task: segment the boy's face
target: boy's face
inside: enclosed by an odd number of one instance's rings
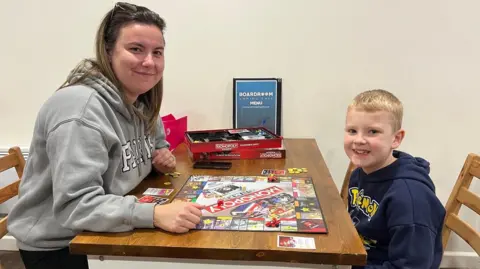
[[[392,155],[392,151],[399,146],[404,136],[404,130],[399,130],[393,133],[393,119],[390,113],[385,111],[369,112],[353,108],[348,110],[346,120],[344,140],[344,150],[351,161],[356,167],[360,167],[368,174],[386,166],[392,163],[395,159]]]

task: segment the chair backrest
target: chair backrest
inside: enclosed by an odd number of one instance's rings
[[[346,207],[348,207],[348,188],[351,175],[353,171],[356,167],[354,166],[352,162],[350,162],[345,175],[341,190],[340,195]]]
[[[13,147],[8,150],[8,155],[0,158],[0,173],[11,168],[15,168],[19,179],[8,185],[0,188],[0,204],[18,195],[18,191],[20,180],[23,174],[25,164],[25,160],[21,151],[19,147]],[[7,217],[0,219],[0,238],[2,238],[7,232]]]
[[[460,219],[458,215],[461,205],[465,205],[475,212],[480,215],[480,197],[469,190],[473,178],[480,178],[480,156],[472,153],[467,156],[467,157],[445,207],[446,211],[445,221],[442,233],[443,249],[445,249],[449,239],[451,231],[455,232],[457,234],[463,239],[480,255],[480,236],[479,232],[474,230],[468,223]]]

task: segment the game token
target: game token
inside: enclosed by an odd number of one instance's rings
[[[274,217],[271,222],[272,224],[272,226],[279,227],[280,223],[281,222]]]
[[[174,172],[170,173],[165,173],[165,175],[170,176],[175,178],[180,176],[180,173],[178,172]]]
[[[306,173],[308,172],[308,169],[306,168],[288,168],[289,173],[293,174]]]
[[[296,168],[290,168],[288,169],[289,173],[295,174],[299,173],[299,170]]]
[[[277,177],[275,175],[271,174],[268,178],[269,183],[270,182],[274,182],[277,181]]]

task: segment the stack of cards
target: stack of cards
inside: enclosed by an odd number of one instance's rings
[[[153,188],[149,188],[142,194],[145,195],[138,200],[141,203],[150,203],[163,204],[167,203],[170,199],[163,197],[157,197],[160,196],[169,196],[173,191],[173,189]]]
[[[278,235],[277,247],[293,248],[306,249],[315,249],[315,242],[314,238],[308,237],[300,237],[290,236]]]
[[[149,188],[142,194],[146,195],[163,196],[169,196],[173,191],[173,189],[154,188]]]
[[[163,204],[168,202],[168,198],[158,197],[147,195],[144,196],[138,200],[141,203],[150,203]]]
[[[285,175],[286,173],[286,171],[284,170],[268,169],[263,169],[261,173],[261,175],[268,175],[272,174],[277,175]]]

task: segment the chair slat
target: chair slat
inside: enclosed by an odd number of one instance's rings
[[[25,159],[19,147],[12,147],[8,151],[10,155],[14,155],[17,159],[18,161],[16,165],[15,164],[15,168],[19,178],[21,179],[22,178],[25,165]]]
[[[446,212],[445,222],[442,233],[442,244],[444,251],[446,248],[452,231],[458,234],[478,252],[480,248],[480,243],[479,234],[470,226],[459,219],[458,215],[462,204],[467,206],[478,214],[480,214],[480,197],[468,190],[474,177],[480,177],[480,156],[471,152],[465,160],[462,168],[446,204],[445,206]]]
[[[472,164],[469,172],[475,177],[478,178],[480,178],[480,157],[478,156],[477,156],[472,160]]]
[[[7,156],[0,158],[0,172],[2,172],[11,168],[13,168],[18,164],[18,160],[16,156],[17,155],[7,155]]]
[[[8,216],[6,217],[5,217],[1,219],[0,220],[0,238],[1,238],[7,234],[7,220]]]
[[[470,225],[462,220],[455,214],[451,214],[446,218],[445,225],[454,231],[474,249],[480,257],[480,234],[473,229]]]
[[[0,204],[18,195],[19,185],[21,179],[23,175],[24,168],[26,163],[23,155],[19,147],[13,147],[8,150],[8,155],[0,158],[0,173],[5,171],[11,168],[15,168],[17,174],[19,179],[12,183],[4,187],[0,188]],[[0,219],[0,239],[7,234],[7,217],[6,217]]]
[[[350,162],[345,175],[343,183],[341,188],[340,195],[346,207],[348,207],[348,188],[351,175],[353,171],[356,167],[354,166],[352,162]]]
[[[480,197],[476,194],[470,191],[466,188],[465,187],[461,187],[458,194],[457,199],[459,202],[465,205],[480,215]]]
[[[18,192],[20,180],[18,180],[4,187],[0,188],[0,203],[2,203],[18,195]]]

